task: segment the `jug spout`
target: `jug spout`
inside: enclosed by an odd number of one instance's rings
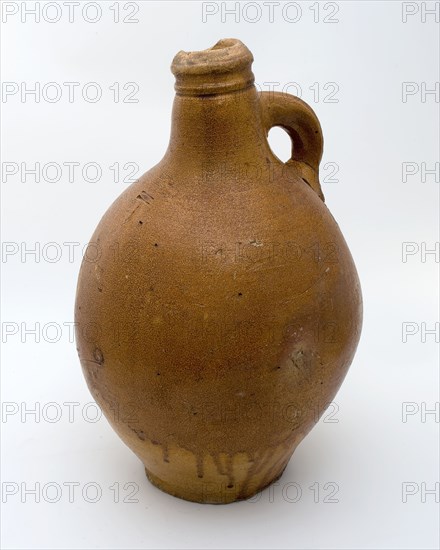
[[[220,39],[214,46],[205,50],[188,52],[180,51],[175,56],[170,69],[176,78],[175,87],[176,93],[188,95],[207,95],[235,91],[249,87],[254,84],[254,76],[251,69],[253,58],[252,54],[249,50],[240,40],[232,38]]]
[[[170,141],[166,157],[175,166],[182,162],[186,164],[190,162],[194,170],[200,170],[200,166],[216,166],[227,163],[230,170],[240,160],[241,165],[252,162],[264,163],[268,153],[268,146],[262,123],[259,97],[254,84],[254,76],[251,69],[253,58],[251,53],[243,43],[235,39],[222,39],[211,48],[202,51],[188,52],[180,51],[175,57],[171,67],[176,79],[175,87],[176,95],[174,100]]]

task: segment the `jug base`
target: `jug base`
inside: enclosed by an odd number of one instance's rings
[[[204,504],[226,504],[250,499],[281,478],[287,465],[286,463],[279,472],[270,480],[262,486],[250,486],[247,488],[236,486],[231,486],[223,482],[216,483],[214,482],[202,482],[196,487],[185,486],[178,487],[159,478],[145,467],[145,472],[148,479],[156,488],[175,497],[188,501]]]

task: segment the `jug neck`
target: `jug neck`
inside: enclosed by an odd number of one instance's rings
[[[254,84],[254,78],[251,68],[253,58],[251,53],[240,41],[233,39],[220,40],[213,48],[198,52],[179,52],[175,57],[172,64],[172,71],[176,78],[175,88],[176,92],[173,108],[171,135],[167,155],[171,155],[174,162],[182,161],[198,165],[202,163],[215,164],[234,160],[239,156],[242,162],[255,161],[257,157],[263,158],[267,148],[266,138],[261,121],[259,97]]]

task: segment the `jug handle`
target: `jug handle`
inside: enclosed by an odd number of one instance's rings
[[[276,126],[281,127],[288,133],[292,143],[292,149],[291,158],[284,165],[287,169],[300,176],[317,194],[324,201],[324,197],[319,180],[319,164],[322,157],[323,147],[323,137],[321,128],[318,118],[310,106],[300,99],[292,95],[281,92],[270,92],[264,91],[259,93],[263,124],[267,136],[271,128]]]

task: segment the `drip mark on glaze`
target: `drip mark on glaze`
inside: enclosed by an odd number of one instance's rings
[[[222,475],[227,476],[228,481],[227,488],[234,488],[235,480],[233,469],[233,456],[229,454],[223,454],[213,455],[212,454],[212,458],[215,465],[219,474]],[[224,455],[224,460],[221,459]]]
[[[248,470],[248,471],[244,480],[239,494],[239,498],[244,498],[249,485],[252,478],[260,473],[263,469],[267,462],[266,458],[270,458],[270,454],[268,457],[268,450],[266,450],[261,454],[258,450],[255,454],[251,456],[249,461],[251,465]]]
[[[199,478],[203,478],[204,476],[204,459],[202,455],[198,455],[197,453],[196,457],[197,477]]]
[[[213,460],[219,474],[222,475],[226,475],[226,473],[221,461],[221,455],[212,455]]]
[[[281,470],[280,477],[284,471],[290,458],[292,453],[289,453],[289,446],[285,444],[283,446],[287,451],[287,457],[285,452],[273,465],[271,465],[268,469],[262,478],[259,490],[261,490],[269,484],[276,474],[278,472]]]
[[[229,488],[233,488],[235,480],[233,470],[233,456],[228,454],[226,456],[226,471],[228,478],[228,483],[227,487]]]
[[[163,455],[163,460],[164,462],[169,463],[169,454],[168,447],[165,443],[162,447]]]

